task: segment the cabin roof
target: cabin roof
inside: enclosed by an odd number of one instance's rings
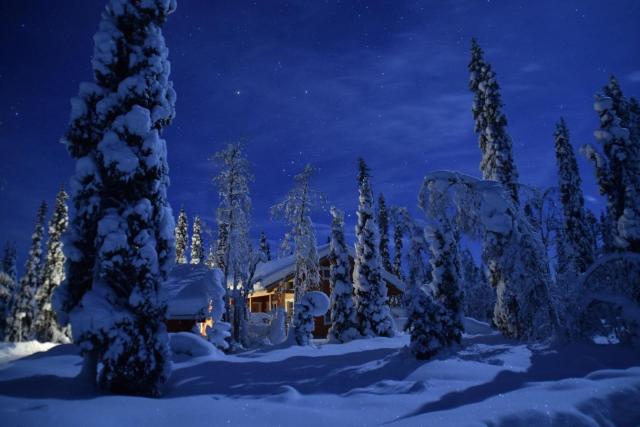
[[[254,274],[253,284],[254,290],[268,289],[275,285],[281,280],[286,278],[294,273],[295,267],[295,254],[289,256],[277,259],[264,263],[259,263]],[[381,268],[381,275],[384,280],[391,284],[399,290],[403,290],[405,287],[404,283],[397,277],[383,268]],[[320,260],[329,256],[330,244],[319,245],[317,249],[318,256]],[[348,246],[349,257],[353,259],[355,256],[355,250],[350,246]]]
[[[191,319],[205,317],[209,311],[209,301],[214,297],[215,285],[214,271],[201,264],[197,265],[187,264],[178,264],[173,269],[162,288],[168,304],[167,318],[172,319]]]

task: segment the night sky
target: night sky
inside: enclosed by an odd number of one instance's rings
[[[285,230],[267,211],[291,187],[292,177],[309,161],[319,169],[314,186],[326,194],[330,203],[346,210],[351,233],[356,203],[356,158],[362,155],[372,168],[374,191],[384,193],[389,204],[408,205],[417,215],[416,198],[424,173],[438,169],[455,169],[478,177],[479,152],[473,126],[467,67],[471,37],[477,37],[500,82],[521,182],[544,187],[556,184],[552,130],[561,114],[568,121],[574,147],[592,141],[598,118],[592,110],[593,96],[615,73],[626,95],[640,96],[640,2],[636,0],[596,1],[325,1],[242,1],[182,0],[164,28],[178,98],[176,119],[163,135],[168,143],[171,184],[169,195],[175,213],[183,205],[191,217],[197,213],[212,227],[217,198],[211,179],[215,171],[207,157],[228,142],[244,138],[255,177],[252,193],[255,236],[264,229],[275,246]],[[69,98],[76,96],[79,82],[91,80],[92,41],[104,2],[93,0],[2,0],[0,8],[0,245],[8,238],[17,242],[21,265],[26,254],[37,206],[44,198],[51,206],[59,185],[67,183],[75,167],[59,141],[69,121]],[[580,159],[588,207],[599,210],[603,203],[595,188],[592,168]],[[321,211],[314,216],[320,242],[325,241],[329,214]]]

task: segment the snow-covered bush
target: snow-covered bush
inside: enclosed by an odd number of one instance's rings
[[[286,313],[282,307],[277,307],[272,315],[268,338],[272,345],[277,345],[281,343],[286,340],[286,336],[285,323]]]
[[[207,356],[215,353],[215,348],[208,342],[199,335],[188,332],[181,332],[169,334],[171,351],[173,355],[195,357]]]
[[[222,350],[226,350],[229,346],[228,341],[231,327],[229,323],[222,320],[225,313],[225,300],[226,290],[224,284],[223,272],[218,268],[212,270],[213,274],[213,293],[210,304],[211,309],[210,314],[214,325],[206,328],[206,332],[207,338],[213,345]]]
[[[576,286],[571,288],[566,309],[567,316],[563,324],[565,337],[571,340],[580,339],[586,339],[591,340],[597,337],[604,337],[615,342],[629,342],[640,344],[640,254],[626,252],[607,255],[599,259],[584,273],[576,278]]]
[[[292,329],[295,339],[296,345],[308,345],[313,337],[314,323],[314,317],[323,316],[329,308],[330,303],[329,299],[325,293],[320,291],[309,291],[302,296],[299,303],[294,306],[294,320]]]

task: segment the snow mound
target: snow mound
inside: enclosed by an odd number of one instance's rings
[[[2,365],[39,352],[45,352],[59,344],[53,343],[41,343],[37,341],[28,341],[24,342],[18,342],[14,343],[0,342],[0,365]]]
[[[329,297],[323,292],[319,291],[309,291],[301,298],[300,304],[308,308],[311,315],[315,317],[322,316],[328,311],[330,303]]]
[[[178,355],[194,357],[211,356],[220,354],[220,352],[209,342],[197,335],[189,332],[170,333],[170,347],[174,355]]]

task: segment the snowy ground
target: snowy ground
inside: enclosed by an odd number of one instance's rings
[[[0,426],[90,425],[109,426],[220,425],[261,426],[367,426],[371,425],[466,426],[480,425],[503,426],[594,426],[599,425],[640,426],[640,351],[613,345],[576,345],[555,349],[510,342],[480,324],[475,324],[459,349],[430,362],[419,362],[410,357],[403,348],[407,343],[407,336],[361,340],[344,345],[321,344],[319,348],[300,347],[269,349],[230,356],[207,352],[204,347],[190,349],[195,356],[177,355],[173,374],[162,399],[150,399],[99,394],[76,376],[82,362],[73,345],[63,345],[51,348],[47,345],[28,343],[17,345],[0,344]],[[189,349],[188,338],[181,337],[182,352]]]

